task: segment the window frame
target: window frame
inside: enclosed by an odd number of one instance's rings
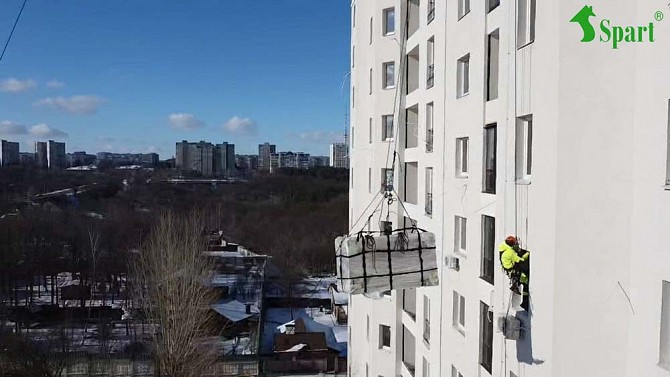
[[[670,282],[668,281],[662,280],[661,287],[661,307],[660,320],[659,343],[659,357],[658,366],[667,371],[670,371]]]
[[[480,300],[480,323],[479,346],[479,365],[492,374],[493,346],[493,322],[492,318],[493,314],[490,310],[490,306]]]
[[[469,137],[461,137],[456,139],[456,152],[455,165],[456,163],[455,172],[455,177],[463,179],[469,176],[468,170],[469,166]]]
[[[423,322],[422,327],[423,339],[426,343],[430,344],[430,299],[427,295],[423,295]]]
[[[382,89],[388,90],[389,89],[394,89],[396,86],[396,80],[395,61],[391,61],[382,63]],[[389,86],[389,73],[388,71],[389,67],[392,67],[391,78],[392,83]]]
[[[482,193],[491,194],[496,194],[497,176],[497,124],[495,123],[485,125],[484,130],[483,143],[482,178]],[[491,139],[490,141],[491,134],[493,139],[491,143]],[[491,152],[490,147],[494,148]]]
[[[487,3],[487,14],[491,12],[500,6],[500,0],[488,0]]]
[[[391,348],[391,327],[387,325],[381,324],[379,324],[379,341],[378,348],[381,349],[386,349],[390,350]],[[388,341],[388,345],[387,346],[386,341]]]
[[[434,102],[430,102],[426,104],[426,153],[432,153],[434,148]]]
[[[395,34],[396,17],[395,16],[395,7],[390,7],[382,10],[383,19],[382,36],[391,36]],[[388,29],[389,25],[389,13],[393,12],[393,14],[391,18],[392,22],[393,30],[389,31]]]
[[[461,98],[469,95],[470,91],[470,69],[469,65],[470,59],[470,53],[466,54],[457,60],[457,98]]]
[[[517,49],[521,49],[531,44],[535,41],[535,35],[536,5],[536,0],[517,0],[516,41]]]
[[[459,21],[463,18],[468,14],[470,13],[471,9],[471,7],[470,0],[458,0],[458,19]]]
[[[386,115],[382,115],[382,141],[394,141],[395,124],[394,117],[391,113]],[[389,135],[389,126],[390,128],[390,138]],[[390,119],[390,125],[388,124]]]
[[[500,80],[500,30],[497,29],[487,35],[486,46],[487,57],[486,55],[486,96],[485,98],[487,102],[495,100],[499,98]],[[495,40],[495,50],[492,48],[493,44]],[[495,56],[492,55],[495,51]]]
[[[495,217],[486,215],[482,215],[481,226],[481,257],[480,278],[494,286],[495,274]],[[492,234],[487,235],[487,221],[492,222]],[[486,265],[488,260],[490,264]],[[491,257],[487,259],[487,255]]]
[[[432,217],[433,211],[433,188],[434,178],[433,173],[434,175],[433,167],[425,167],[425,197],[424,208],[426,216]]]
[[[466,328],[466,309],[467,309],[465,297],[458,292],[453,289],[452,298],[452,327],[465,336]]]
[[[533,114],[529,114],[517,118],[515,128],[515,179],[517,183],[530,183],[532,176],[532,152],[533,130]]]
[[[427,7],[427,20],[426,24],[428,25],[434,20],[436,7],[435,0],[428,0]]]
[[[467,218],[459,215],[454,215],[454,254],[467,255]]]

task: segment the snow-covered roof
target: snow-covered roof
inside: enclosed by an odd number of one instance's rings
[[[259,314],[260,311],[257,305],[252,303],[246,304],[236,300],[233,300],[225,302],[220,302],[216,304],[212,305],[212,309],[219,314],[223,316],[233,322],[238,322],[249,318]],[[249,305],[249,313],[247,313],[247,305]]]

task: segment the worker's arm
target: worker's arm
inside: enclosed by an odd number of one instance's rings
[[[524,261],[526,261],[528,260],[530,256],[530,252],[527,250],[521,249],[521,253],[522,257],[520,258]]]

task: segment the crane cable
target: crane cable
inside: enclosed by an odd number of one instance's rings
[[[24,0],[21,8],[11,30],[11,31],[0,55],[0,62],[1,62],[4,56],[15,30],[19,20],[26,5],[27,1],[28,0]]]

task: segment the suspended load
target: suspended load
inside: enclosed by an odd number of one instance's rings
[[[415,288],[425,286],[433,286],[439,284],[437,259],[434,234],[417,228],[402,229],[387,233],[360,233],[349,236],[338,237],[335,242],[338,280],[338,289],[342,292],[354,294],[381,292],[397,289]]]

